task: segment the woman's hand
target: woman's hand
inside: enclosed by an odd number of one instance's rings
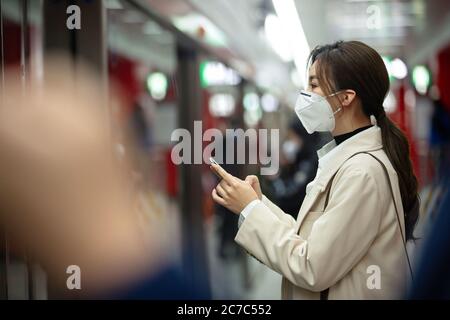
[[[238,215],[250,202],[259,198],[257,193],[249,182],[241,180],[231,175],[219,166],[212,164],[211,167],[222,177],[221,181],[212,192],[213,201],[225,207]]]
[[[262,193],[258,177],[254,175],[250,175],[245,178],[245,182],[249,183],[252,187],[256,193],[259,199],[262,200]]]

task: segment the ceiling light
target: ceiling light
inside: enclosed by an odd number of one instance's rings
[[[390,63],[391,72],[394,77],[398,79],[403,79],[406,77],[408,73],[407,68],[405,64],[401,59],[397,58],[393,60]]]
[[[294,57],[294,61],[299,73],[302,74],[306,72],[307,60],[310,52],[310,48],[307,41],[295,4],[293,0],[272,0],[276,12],[284,28],[284,32],[289,40],[290,41],[292,53]]]

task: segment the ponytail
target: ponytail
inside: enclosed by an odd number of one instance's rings
[[[383,110],[377,118],[377,123],[381,130],[383,147],[398,176],[400,190],[404,212],[406,240],[417,240],[413,235],[413,231],[419,216],[419,207],[418,182],[413,170],[412,163],[410,157],[410,148],[409,143],[405,135],[398,126],[391,121]]]

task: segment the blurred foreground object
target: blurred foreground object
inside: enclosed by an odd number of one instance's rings
[[[129,176],[129,165],[126,159],[120,159],[116,153],[114,137],[123,135],[112,132],[102,81],[79,65],[74,73],[73,65],[63,59],[55,59],[46,66],[45,83],[25,87],[6,73],[6,88],[0,95],[0,214],[0,221],[7,229],[12,241],[25,246],[34,258],[41,263],[60,288],[65,288],[68,265],[78,265],[81,270],[81,296],[119,296],[118,289],[130,286],[129,292],[133,292],[133,284],[165,270],[167,248],[161,243],[159,235],[165,232],[160,225],[153,226],[144,234],[133,212],[133,188]]]

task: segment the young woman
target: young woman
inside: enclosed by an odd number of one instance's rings
[[[385,114],[383,102],[389,89],[388,73],[381,57],[374,49],[358,41],[340,42],[315,48],[310,54],[308,91],[301,91],[296,107],[296,113],[309,133],[316,131],[330,131],[335,138],[318,151],[319,163],[316,178],[307,186],[307,194],[302,204],[297,220],[282,211],[261,193],[258,180],[255,176],[248,176],[245,181],[232,176],[216,165],[211,165],[223,178],[212,193],[213,200],[241,216],[241,224],[235,240],[252,255],[269,267],[282,275],[282,297],[286,299],[386,299],[402,297],[407,279],[412,273],[405,242],[413,238],[413,230],[417,220],[419,204],[417,179],[414,175],[409,155],[409,146],[406,137]]]

